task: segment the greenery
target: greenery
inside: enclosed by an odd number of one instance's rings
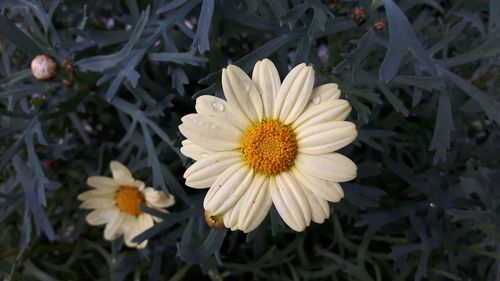
[[[1,0],[0,5],[0,229],[0,280],[378,280],[500,280],[500,141],[500,1],[432,0],[348,0],[343,1],[297,0],[111,0]],[[256,61],[268,57],[276,64],[283,79],[291,66],[304,62],[315,66],[317,84],[336,82],[353,108],[351,118],[359,128],[358,141],[342,151],[358,164],[359,177],[344,185],[345,199],[331,206],[332,215],[323,225],[313,224],[300,234],[285,226],[274,209],[262,225],[250,234],[206,227],[201,206],[205,191],[186,188],[182,174],[192,162],[178,151],[182,138],[177,128],[183,115],[194,112],[194,97],[205,94],[221,96],[221,69],[232,63],[250,73]],[[145,250],[127,249],[121,239],[110,242],[102,238],[103,227],[91,227],[84,221],[87,212],[78,208],[77,194],[89,189],[84,182],[89,175],[109,175],[109,162],[116,159],[127,165],[138,179],[175,196],[177,202],[169,214],[156,214],[164,219],[136,239],[150,241]],[[30,68],[31,59],[42,53],[52,57],[59,66],[56,76],[47,82],[33,78]]]

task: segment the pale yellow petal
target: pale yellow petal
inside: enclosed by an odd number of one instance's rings
[[[137,222],[138,227],[137,232],[137,233],[133,238],[137,237],[138,235],[151,228],[154,224],[153,217],[149,214],[144,213],[140,215],[139,216]],[[144,249],[147,245],[149,240],[145,240],[140,243],[140,244],[136,246],[139,249]]]
[[[93,198],[98,198],[96,197],[105,198],[113,198],[116,192],[115,190],[109,189],[93,189],[84,192],[78,195],[78,200],[82,201],[87,200]]]
[[[306,108],[302,114],[291,124],[292,129],[297,130],[301,130],[317,124],[333,121],[340,121],[344,120],[348,116],[351,111],[351,108],[348,102],[345,100],[334,99],[317,105]]]
[[[206,188],[210,187],[221,174],[224,171],[229,167],[237,163],[242,162],[241,157],[241,153],[238,151],[227,151],[223,152],[217,152],[210,155],[198,161],[189,167],[184,174],[184,178],[186,179],[186,185],[195,188]]]
[[[306,196],[308,201],[311,208],[312,217],[312,221],[316,222],[317,223],[323,223],[325,219],[329,217],[330,213],[329,204],[328,206],[328,201],[317,196],[313,193],[307,189],[303,189],[303,191]]]
[[[99,225],[106,224],[112,216],[113,212],[115,212],[117,208],[98,208],[100,209],[96,209],[89,213],[86,217],[86,221],[91,225]]]
[[[266,176],[257,175],[254,179],[254,181],[242,200],[242,206],[238,220],[238,224],[241,230],[247,233],[255,229],[264,219],[267,215],[272,205],[272,200],[269,191],[269,180]]]
[[[182,147],[180,148],[180,152],[184,155],[194,160],[201,160],[202,158],[207,156],[213,153],[214,151],[196,144],[190,140],[186,139],[182,141]]]
[[[297,168],[303,172],[327,181],[338,182],[347,182],[357,177],[357,168],[355,163],[348,158],[338,153],[334,153],[322,155],[314,155],[302,154],[298,153],[295,163]]]
[[[108,208],[114,206],[116,202],[114,197],[94,197],[86,200],[81,203],[80,208],[85,209],[86,209]]]
[[[279,89],[281,85],[279,74],[274,64],[268,59],[266,59],[257,62],[254,67],[252,74],[252,79],[261,94],[262,101],[264,110],[264,114],[267,119],[273,119],[273,110],[274,104],[278,94]]]
[[[237,118],[235,113],[232,112],[231,108],[228,103],[224,100],[214,96],[208,95],[204,95],[197,98],[195,108],[198,113],[210,116],[218,117],[218,118],[229,121],[242,130],[245,130],[249,124],[247,118]]]
[[[218,177],[207,193],[204,200],[204,209],[214,216],[217,215],[224,214],[229,209],[233,207],[242,197],[247,190],[252,181],[255,173],[242,163],[238,163],[229,168]]]
[[[309,204],[300,186],[292,176],[285,172],[284,172],[275,176],[275,185],[271,185],[270,189],[272,200],[279,214],[288,226],[294,230],[299,232],[304,230],[311,222],[311,212]]]
[[[338,84],[334,83],[329,83],[321,85],[313,90],[311,95],[310,102],[307,106],[306,108],[319,105],[321,103],[327,102],[328,101],[337,99],[340,97],[341,93],[340,89],[338,88]]]
[[[234,115],[238,115],[242,113],[246,116],[249,121],[254,123],[259,122],[263,119],[263,107],[260,93],[255,85],[245,72],[235,65],[229,65],[227,69],[223,69],[222,74],[222,83],[224,94],[231,109],[235,109]],[[241,120],[238,124],[244,124]]]
[[[122,225],[125,220],[126,217],[117,209],[113,209],[110,214],[110,217],[104,231],[104,238],[107,240],[113,240],[119,237],[122,233]]]
[[[117,161],[111,161],[110,164],[110,168],[112,172],[113,178],[119,180],[129,180],[133,181],[134,179],[131,173],[126,166],[125,166],[121,163]]]
[[[338,202],[344,197],[344,193],[342,188],[339,183],[325,180],[306,174],[295,167],[291,169],[290,173],[292,173],[294,177],[301,185],[321,198],[327,200],[331,202]]]
[[[162,191],[153,189],[154,188],[148,187],[143,190],[143,193],[147,204],[151,206],[151,207],[162,208],[166,208],[171,206],[175,204],[175,199],[173,195],[171,194],[167,197]]]
[[[314,154],[324,154],[333,152],[353,142],[357,136],[357,131],[354,123],[345,121],[333,121],[331,122],[321,123],[296,131],[297,145],[298,145],[299,153]]]
[[[121,227],[121,233],[122,231],[124,237],[123,238],[126,246],[131,247],[133,248],[137,246],[137,243],[132,242],[133,238],[139,233],[138,221],[138,217],[130,215],[124,215],[124,220]]]
[[[239,200],[234,206],[226,211],[223,215],[223,222],[225,227],[232,230],[233,231],[240,229],[239,225],[238,224],[238,219],[240,215],[242,207],[242,200]]]
[[[118,189],[121,183],[118,181],[112,178],[100,176],[92,176],[87,178],[87,185],[97,189],[105,189],[115,191]]]
[[[199,114],[189,114],[182,118],[182,123],[179,127],[180,132],[187,138],[194,142],[196,144],[210,149],[216,151],[224,151],[236,149],[240,147],[240,142],[243,132],[231,123],[228,121],[215,117]]]
[[[311,95],[314,83],[314,71],[312,67],[306,66],[304,64],[300,64],[291,70],[289,74],[285,78],[278,92],[276,102],[274,105],[273,116],[276,117],[285,124],[289,124],[296,120],[298,116],[302,113],[308,102]],[[278,111],[280,115],[276,116]]]

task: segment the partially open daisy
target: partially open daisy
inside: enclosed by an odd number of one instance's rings
[[[95,189],[81,193],[77,198],[83,202],[80,207],[86,209],[95,209],[86,216],[87,222],[92,225],[101,225],[106,224],[103,237],[107,240],[114,240],[123,234],[125,243],[128,247],[144,248],[148,241],[146,240],[139,244],[132,241],[135,237],[151,227],[159,219],[142,211],[140,206],[146,206],[163,212],[167,212],[164,208],[172,206],[175,202],[173,195],[166,197],[163,192],[158,191],[150,187],[146,187],[142,181],[136,180],[125,166],[115,160],[110,163],[113,178],[98,176],[92,176],[87,179],[87,184]]]
[[[204,207],[212,217],[223,217],[224,225],[233,230],[239,229],[248,232],[256,228],[266,216],[273,204],[287,225],[296,231],[302,231],[313,221],[321,224],[329,215],[328,201],[337,202],[345,195],[339,183],[355,179],[357,167],[351,160],[335,151],[351,143],[358,136],[354,123],[344,121],[351,111],[348,101],[339,99],[340,93],[337,84],[325,84],[313,90],[314,72],[312,67],[301,64],[292,69],[281,84],[277,69],[270,60],[266,59],[256,63],[251,78],[237,66],[231,65],[222,71],[222,83],[226,101],[213,96],[199,96],[196,101],[196,113],[183,116],[179,129],[186,138],[180,152],[196,161],[185,173],[186,185],[195,188],[210,188],[204,200]]]

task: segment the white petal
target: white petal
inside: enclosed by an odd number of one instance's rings
[[[333,122],[321,123],[296,131],[297,135],[296,135],[299,153],[314,154],[324,154],[333,152],[349,144],[355,140],[357,136],[357,131],[354,123],[345,121],[331,121]]]
[[[242,162],[241,157],[241,153],[238,151],[227,151],[223,152],[217,152],[210,155],[198,161],[189,167],[184,174],[184,178],[186,179],[186,185],[195,188],[206,188],[210,187],[221,174],[224,171],[229,167],[237,163]]]
[[[138,226],[138,231],[137,235],[134,236],[134,238],[140,234],[153,227],[154,223],[152,216],[150,214],[142,213],[138,218],[137,224]],[[148,239],[137,245],[137,248],[141,249],[145,248],[148,242]]]
[[[145,186],[145,183],[144,182],[139,180],[135,180],[131,186],[131,187],[135,187],[136,188],[140,191],[144,190]]]
[[[115,194],[116,191],[111,189],[92,189],[94,190],[89,190],[82,193],[78,195],[78,200],[82,201],[87,200],[93,198],[98,198],[96,197],[105,198],[113,198]]]
[[[181,153],[186,156],[194,160],[199,160],[213,153],[213,151],[209,149],[196,144],[191,141],[191,140],[186,139],[182,141],[182,146],[180,149]]]
[[[107,223],[104,232],[104,238],[107,240],[113,240],[119,237],[122,233],[122,225],[126,217],[126,216],[121,213],[118,209],[113,209],[113,211],[111,211],[110,218]]]
[[[122,232],[124,236],[124,240],[125,244],[129,247],[136,247],[137,243],[133,243],[132,240],[138,233],[138,217],[130,215],[124,215],[124,220],[122,224],[121,231]]]
[[[298,116],[302,113],[310,98],[314,82],[314,71],[312,67],[306,66],[304,64],[300,64],[291,70],[284,80],[279,90],[275,105],[274,106],[273,117],[278,117],[285,124],[289,124],[296,120]],[[277,111],[280,114],[277,116]]]
[[[304,110],[304,111],[291,126],[295,130],[299,130],[318,124],[326,122],[335,121],[340,121],[344,120],[348,116],[351,111],[351,108],[349,104],[346,100],[341,100],[335,99],[320,104],[316,106],[312,106]]]
[[[230,106],[226,101],[217,97],[209,95],[204,95],[197,98],[195,108],[197,113],[220,118],[231,122],[235,125],[242,130],[245,130],[249,125],[247,118],[239,119],[241,118],[235,118]]]
[[[90,198],[82,202],[82,203],[79,208],[86,209],[108,208],[114,206],[116,202],[114,197],[93,197],[95,198]]]
[[[146,203],[152,207],[161,208],[166,208],[171,206],[175,204],[175,199],[173,195],[171,193],[167,198],[162,191],[156,190],[150,187],[144,189],[143,193],[145,197]]]
[[[110,167],[112,172],[113,178],[119,180],[131,180],[133,181],[134,179],[131,173],[126,166],[117,161],[111,161],[110,163]]]
[[[207,193],[204,200],[204,209],[214,216],[222,214],[235,205],[242,197],[247,190],[252,181],[255,173],[243,163],[238,163],[229,168],[218,177]]]
[[[312,216],[312,220],[317,223],[323,223],[325,219],[329,217],[330,213],[329,206],[327,200],[318,197],[313,193],[307,189],[303,189],[303,191],[306,196],[308,201],[311,208]]]
[[[311,210],[308,202],[302,190],[302,188],[292,176],[286,172],[283,172],[275,177],[276,181],[276,185],[270,186],[272,200],[278,212],[288,226],[289,226],[296,231],[302,231],[311,223]]]
[[[253,82],[244,71],[238,67],[230,64],[227,68],[222,70],[222,82],[223,90],[231,110],[235,109],[234,113],[237,115],[242,112],[248,119],[249,121],[254,123],[259,122],[263,119],[263,106],[259,91]],[[242,123],[240,120],[238,124]]]
[[[238,225],[243,232],[247,233],[255,229],[264,219],[267,215],[272,205],[272,201],[269,190],[269,179],[260,175],[255,175],[254,181],[242,200],[242,205],[238,221]]]
[[[182,118],[182,123],[179,127],[180,132],[187,138],[199,145],[215,151],[220,151],[233,150],[240,147],[240,142],[243,132],[228,121],[216,117],[199,114],[189,114]]]
[[[240,215],[242,204],[242,200],[239,200],[233,207],[226,211],[223,215],[223,222],[225,227],[230,229],[233,231],[240,229],[239,225],[238,224],[238,219]]]
[[[105,189],[115,191],[120,187],[121,183],[121,182],[116,180],[112,178],[100,176],[92,176],[87,178],[87,185],[97,189]]]
[[[107,223],[111,217],[113,213],[113,211],[116,211],[116,208],[98,208],[100,209],[96,209],[89,213],[86,217],[86,221],[91,225],[101,225]]]
[[[341,93],[340,89],[338,88],[338,84],[334,83],[329,83],[321,85],[313,90],[311,95],[310,102],[307,106],[306,108],[312,107],[324,102],[337,99],[340,97]]]
[[[339,183],[335,182],[327,181],[307,174],[294,167],[290,171],[294,176],[294,177],[301,185],[321,198],[322,198],[331,202],[338,202],[344,197],[344,193],[342,188]]]
[[[268,59],[266,59],[257,62],[254,67],[252,74],[252,79],[261,94],[262,101],[264,110],[264,114],[267,119],[273,118],[273,110],[274,102],[277,97],[279,89],[281,85],[279,74],[274,64]]]
[[[295,163],[297,168],[303,172],[328,181],[337,182],[347,182],[357,177],[357,168],[354,162],[348,158],[338,153],[334,153],[322,155],[314,155],[302,154],[298,153]]]

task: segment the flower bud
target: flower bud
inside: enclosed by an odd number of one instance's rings
[[[357,6],[353,8],[351,12],[351,18],[355,21],[359,23],[360,23],[364,20],[365,16],[365,12],[363,7],[359,6]]]
[[[31,67],[32,75],[38,80],[50,80],[54,78],[56,74],[57,69],[57,65],[53,58],[47,55],[44,54],[36,56],[31,63]]]
[[[207,224],[210,228],[219,229],[225,228],[223,221],[223,215],[212,216],[206,209],[204,213],[205,220]]]
[[[381,32],[385,30],[387,24],[385,20],[383,19],[377,19],[374,23],[374,27],[377,31]]]

